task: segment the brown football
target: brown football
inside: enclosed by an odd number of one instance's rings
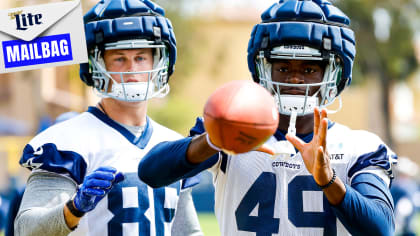
[[[274,134],[277,128],[279,120],[278,110],[273,97],[266,89],[252,81],[240,80],[236,80],[228,83],[215,90],[212,95],[208,99],[204,108],[204,124],[206,131],[209,135],[210,141],[215,145],[230,153],[242,153],[250,151],[263,144],[268,138]]]

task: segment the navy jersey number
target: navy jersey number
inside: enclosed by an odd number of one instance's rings
[[[305,176],[296,176],[288,185],[288,217],[291,222],[297,227],[315,227],[324,228],[324,235],[329,235],[334,236],[337,234],[336,225],[336,218],[329,205],[328,201],[323,194],[323,200],[324,212],[303,212],[303,191],[321,191],[319,187],[316,184],[312,176],[307,175]]]
[[[276,194],[276,177],[274,173],[270,172],[263,172],[252,185],[241,201],[235,213],[238,230],[252,232],[256,232],[256,236],[266,236],[278,233],[279,229],[279,219],[274,217]],[[335,216],[328,204],[327,199],[323,197],[324,212],[303,212],[303,191],[321,191],[315,183],[312,176],[297,176],[288,184],[288,219],[297,227],[319,227],[324,228],[324,235],[336,235],[336,223]],[[251,211],[258,205],[258,216],[250,216]],[[276,209],[280,209],[279,205]]]
[[[154,206],[150,205],[147,185],[140,181],[139,180],[136,173],[126,173],[124,181],[115,186],[108,194],[108,209],[115,215],[108,223],[108,235],[123,236],[123,223],[137,223],[139,235],[150,235],[150,231],[151,223],[155,224],[156,231],[156,235],[164,235],[164,222],[171,222],[175,213],[175,209],[171,208],[164,208],[165,194],[164,188],[153,189],[153,198]],[[131,198],[136,198],[135,202],[137,202],[138,207],[124,207],[124,199],[129,199]],[[149,219],[145,216],[145,212],[151,207],[154,207],[155,215],[154,219]],[[129,194],[130,196],[122,196]],[[132,196],[136,194],[138,196]]]
[[[272,235],[272,233],[278,233],[279,227],[279,219],[274,218],[274,207],[276,191],[276,178],[274,173],[268,172],[263,172],[257,179],[245,195],[235,212],[237,226],[239,230],[251,232],[256,232],[256,236],[261,236]],[[250,216],[251,211],[258,205],[258,216]]]

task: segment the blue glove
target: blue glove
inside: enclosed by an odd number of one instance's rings
[[[114,185],[124,180],[123,174],[112,167],[104,166],[106,167],[101,167],[92,172],[90,175],[86,176],[82,185],[78,190],[74,198],[73,202],[76,209],[84,213],[88,212],[94,209],[99,201],[111,190]]]

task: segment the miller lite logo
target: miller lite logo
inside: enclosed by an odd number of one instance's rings
[[[28,14],[22,13],[24,11],[22,10],[16,12],[12,12],[8,14],[11,20],[15,20],[16,24],[16,29],[19,30],[27,30],[29,26],[38,25],[42,24],[42,22],[40,21],[42,17],[42,14],[38,14],[26,13]]]
[[[86,43],[84,30],[83,17],[80,0],[62,0],[62,2],[56,2],[45,4],[21,7],[12,9],[0,10],[0,52],[0,74],[5,73],[56,66],[84,63],[88,61]]]

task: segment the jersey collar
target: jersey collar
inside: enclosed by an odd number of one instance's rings
[[[146,125],[144,130],[141,136],[137,138],[128,130],[124,127],[113,120],[106,115],[96,107],[90,106],[87,112],[91,113],[92,114],[97,118],[109,126],[115,129],[129,141],[134,145],[142,149],[144,149],[148,143],[152,135],[153,131],[153,127],[151,123],[151,121],[147,115],[146,118]]]

